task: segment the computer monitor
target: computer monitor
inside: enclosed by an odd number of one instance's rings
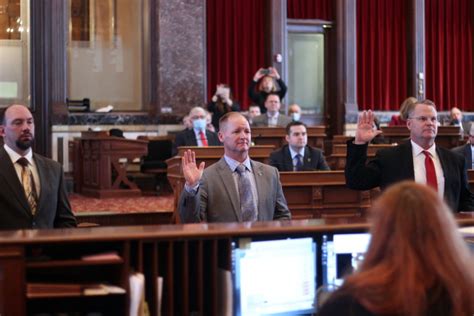
[[[370,241],[370,233],[357,233],[355,234],[324,234],[322,237],[322,249],[321,253],[322,265],[322,277],[323,287],[335,289],[341,285],[342,285],[344,276],[357,269],[358,264],[362,261]]]
[[[311,314],[315,312],[316,302],[316,259],[317,247],[312,238],[297,238],[293,239],[262,241],[251,241],[247,239],[240,239],[233,244],[232,262],[233,270],[234,298],[234,315],[300,315]]]

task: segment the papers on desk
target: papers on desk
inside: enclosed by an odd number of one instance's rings
[[[474,226],[470,226],[468,227],[464,227],[459,229],[459,231],[463,236],[464,237],[474,237]]]
[[[129,276],[130,288],[130,311],[129,316],[141,316],[145,315],[144,302],[145,304],[145,279],[143,273],[134,273]]]

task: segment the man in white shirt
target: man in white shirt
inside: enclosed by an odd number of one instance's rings
[[[276,93],[271,93],[266,96],[265,102],[265,107],[267,110],[267,112],[254,118],[253,117],[252,127],[285,127],[293,120],[289,117],[279,113],[281,107],[281,103],[280,96]]]
[[[465,168],[468,169],[474,169],[474,160],[472,159],[474,155],[474,123],[470,125],[469,134],[469,138],[468,142],[464,145],[453,148],[452,151],[459,154],[465,158]]]
[[[367,144],[382,131],[372,129],[375,115],[370,111],[364,111],[359,116],[355,139],[347,142],[347,155],[345,171],[346,181],[349,188],[360,190],[367,190],[379,186],[383,189],[393,183],[405,180],[413,180],[419,183],[427,184],[437,191],[446,201],[453,211],[474,211],[474,199],[468,187],[467,178],[464,166],[464,158],[446,149],[436,146],[435,141],[438,128],[437,113],[434,103],[428,99],[416,103],[408,113],[407,127],[410,131],[410,140],[397,146],[377,151],[375,158],[367,163]]]

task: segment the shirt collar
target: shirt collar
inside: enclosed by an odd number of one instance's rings
[[[270,119],[277,119],[279,115],[279,112],[275,112],[277,113],[273,116],[270,115],[270,112],[267,112],[267,117]]]
[[[304,157],[305,148],[303,147],[300,152],[294,151],[291,146],[288,146],[290,151],[291,158],[294,159],[296,155],[300,154],[302,158],[303,157]]]
[[[436,145],[434,142],[433,144],[430,148],[426,150],[424,149],[413,141],[414,140],[411,140],[412,150],[414,157],[416,157],[421,154],[422,154],[423,151],[428,151],[432,157],[435,157],[436,155]]]
[[[206,135],[206,131],[205,130],[197,129],[193,128],[193,130],[196,136],[200,136],[201,130],[204,134],[205,135]]]
[[[248,156],[247,159],[242,163],[241,163],[231,158],[226,155],[224,155],[224,158],[231,171],[234,172],[238,165],[243,164],[248,170],[252,172],[251,163],[250,164],[250,159]]]
[[[32,148],[30,148],[25,156],[22,156],[20,155],[12,149],[6,144],[4,144],[4,148],[9,156],[13,164],[17,162],[17,160],[21,158],[22,157],[26,158],[28,160],[29,164],[33,164],[33,153],[31,149]]]

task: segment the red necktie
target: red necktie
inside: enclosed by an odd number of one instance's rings
[[[203,131],[200,131],[200,138],[203,146],[206,147],[208,146],[207,140]]]
[[[425,156],[425,160],[426,178],[427,184],[437,191],[438,190],[436,173],[433,161],[429,152],[427,151],[422,151]]]

